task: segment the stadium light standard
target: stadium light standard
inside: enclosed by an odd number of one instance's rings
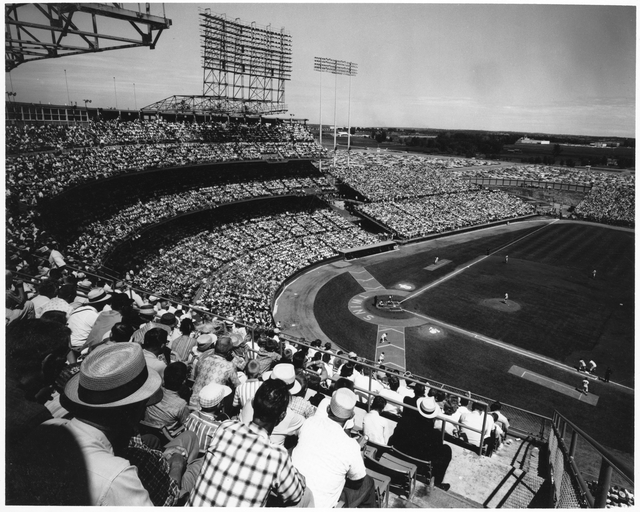
[[[337,143],[337,122],[336,118],[337,114],[337,75],[345,75],[350,77],[349,86],[349,113],[350,111],[350,93],[351,77],[357,75],[357,64],[352,62],[342,61],[328,58],[314,57],[314,70],[320,72],[327,72],[335,75],[334,113],[334,166],[336,161]],[[322,126],[320,120],[320,143],[322,143]],[[320,111],[322,112],[322,107],[320,103]],[[350,123],[350,113],[349,115],[349,125]],[[321,93],[320,95],[320,101],[321,103]]]
[[[66,85],[66,89],[67,93],[68,101],[67,105],[71,106],[68,84],[67,75],[66,69],[64,69],[65,81]]]
[[[117,99],[116,79],[115,76],[113,77],[114,89],[115,102],[115,106],[116,110],[118,108]]]
[[[10,104],[12,102],[12,97],[15,98],[15,97],[18,94],[14,92],[8,92],[6,93],[9,99],[8,100]],[[14,98],[13,102],[15,102],[15,100]]]
[[[136,90],[135,83],[133,83],[134,99],[134,103],[135,109],[137,112],[137,103]]]

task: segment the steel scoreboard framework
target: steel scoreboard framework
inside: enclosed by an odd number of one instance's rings
[[[285,82],[291,79],[292,63],[291,55],[292,49],[291,37],[283,28],[278,31],[252,23],[246,23],[238,19],[230,20],[224,15],[211,14],[208,9],[200,13],[201,18],[202,50],[204,75],[202,95],[226,103],[229,111],[244,111],[256,114],[264,114],[286,112],[285,97]]]

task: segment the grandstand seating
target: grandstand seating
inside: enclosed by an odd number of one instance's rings
[[[376,220],[395,236],[408,239],[531,214],[533,209],[518,198],[504,192],[484,190],[464,179],[481,171],[465,169],[480,162],[392,155],[352,158],[353,167],[340,158],[327,177],[312,169],[281,164],[258,163],[254,173],[231,166],[276,155],[282,160],[316,158],[324,154],[305,128],[296,124],[273,125],[229,123],[186,124],[157,121],[146,122],[95,122],[86,127],[49,125],[14,127],[7,129],[7,242],[10,246],[8,268],[36,276],[37,261],[29,256],[55,238],[74,266],[89,272],[107,264],[123,276],[125,270],[133,269],[133,283],[142,290],[247,324],[249,329],[272,327],[271,302],[276,291],[287,278],[307,267],[337,255],[339,249],[376,243],[379,238],[350,222],[313,196],[315,190],[336,195],[334,177],[353,189],[365,200],[356,210]],[[577,215],[600,222],[633,222],[633,179],[593,179],[593,188],[576,210]],[[388,457],[369,459],[370,470],[392,475],[392,483],[398,482],[411,499],[415,492],[416,477],[426,466],[407,461],[404,469],[388,469],[401,463]],[[545,435],[515,423],[514,432],[524,432],[529,442],[547,441],[551,422],[531,420]],[[559,174],[547,169],[542,173],[550,179],[580,180],[573,173]],[[482,169],[483,176],[503,176],[507,171],[492,167]],[[187,169],[207,164],[205,172],[189,177]],[[514,418],[528,413],[511,408]],[[138,181],[127,181],[130,175],[142,176]]]

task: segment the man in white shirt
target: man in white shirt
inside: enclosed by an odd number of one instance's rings
[[[381,445],[387,445],[391,433],[388,421],[379,415],[384,409],[388,402],[381,396],[377,396],[372,400],[371,410],[363,417],[363,432],[372,442]]]
[[[460,429],[460,434],[466,434],[467,442],[476,446],[480,446],[482,437],[482,444],[489,440],[494,427],[494,421],[492,416],[486,414],[484,405],[478,402],[474,402],[472,406],[472,412],[461,415],[459,422],[463,425]],[[464,427],[464,426],[473,428],[479,432]],[[485,426],[483,433],[482,430],[483,422]]]
[[[298,444],[293,451],[292,458],[294,466],[305,476],[307,485],[312,491],[316,508],[333,508],[342,497],[347,508],[365,507],[370,508],[375,507],[375,490],[373,481],[366,471],[358,442],[347,434],[344,430],[345,423],[354,417],[357,398],[353,391],[342,387],[333,394],[327,415],[314,415],[306,420],[300,431]]]

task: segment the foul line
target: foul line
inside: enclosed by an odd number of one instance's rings
[[[409,310],[403,309],[401,310],[424,319],[428,321],[464,335],[504,349],[535,360],[540,361],[555,367],[578,375],[576,368],[535,353],[514,346],[462,328]],[[634,389],[624,385],[610,381],[610,383],[628,391],[634,393]]]
[[[420,289],[399,302],[402,303],[417,296],[449,279],[450,279],[474,265],[483,261],[490,256],[514,244],[519,242],[558,221],[560,219],[555,219],[536,230],[521,237],[499,248],[487,255],[481,256],[464,267],[460,268],[453,272],[444,276],[432,283],[431,283]]]

